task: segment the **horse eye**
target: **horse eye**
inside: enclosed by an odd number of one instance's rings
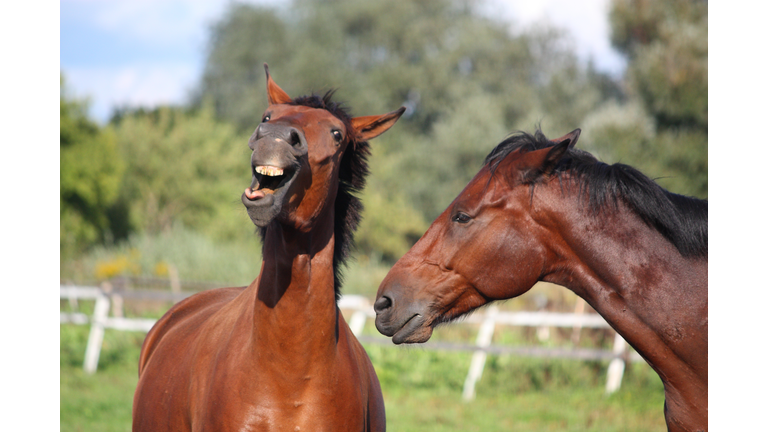
[[[455,223],[456,222],[464,224],[470,221],[471,217],[465,213],[462,212],[456,213],[452,219]]]
[[[266,122],[270,120],[271,116],[272,115],[268,114],[267,115],[263,117],[262,121],[263,122],[261,123]]]
[[[333,133],[334,138],[337,142],[341,142],[342,136],[341,132],[338,130],[334,130],[336,129],[332,130],[332,135]]]

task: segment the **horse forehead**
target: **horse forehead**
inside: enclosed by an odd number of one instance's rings
[[[488,165],[484,165],[481,169],[466,187],[462,194],[463,199],[471,201],[482,201],[486,199],[495,199],[498,194],[502,192],[502,186],[497,173],[492,173]]]
[[[272,108],[273,114],[273,119],[279,119],[304,128],[320,125],[324,123],[331,123],[343,127],[343,122],[327,110],[320,108],[316,108],[299,105],[293,105],[282,104],[276,105]]]

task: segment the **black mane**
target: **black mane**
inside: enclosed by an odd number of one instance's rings
[[[339,174],[339,184],[335,204],[334,232],[335,236],[333,268],[334,268],[334,285],[337,301],[341,295],[341,286],[343,282],[343,267],[354,245],[354,233],[361,219],[363,206],[357,195],[364,188],[367,176],[369,172],[367,159],[370,155],[370,147],[368,141],[358,141],[350,135],[350,140],[340,163]],[[344,104],[331,100],[335,90],[330,90],[322,96],[315,94],[295,98],[288,104],[297,105],[326,110],[344,123],[346,130],[352,130],[351,116]],[[263,240],[266,228],[261,228],[261,235]]]
[[[638,215],[644,222],[658,231],[676,247],[684,257],[706,257],[708,253],[708,201],[671,193],[664,189],[635,168],[622,164],[609,165],[599,161],[592,155],[586,151],[570,148],[555,168],[553,173],[559,177],[563,173],[568,172],[581,181],[579,196],[588,198],[590,210],[597,213],[609,205],[617,206],[619,200]],[[537,130],[534,135],[522,132],[511,135],[495,147],[486,158],[485,162],[494,172],[501,161],[512,152],[519,149],[525,152],[551,147],[555,144],[548,140],[541,131]]]

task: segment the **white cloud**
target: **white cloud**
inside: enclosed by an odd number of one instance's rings
[[[91,115],[101,122],[107,121],[115,106],[141,106],[150,108],[165,104],[180,104],[186,101],[189,91],[198,79],[199,71],[196,66],[185,64],[146,64],[124,67],[116,67],[72,68],[65,70],[68,86],[78,98],[88,97],[91,101]]]
[[[490,7],[493,14],[521,25],[524,29],[534,26],[545,24],[562,28],[573,38],[572,45],[579,57],[585,61],[591,57],[599,70],[616,75],[622,73],[626,63],[625,59],[615,50],[610,46],[610,28],[608,20],[609,0],[584,0],[580,1],[566,0],[541,0],[537,1],[517,0],[490,0]]]

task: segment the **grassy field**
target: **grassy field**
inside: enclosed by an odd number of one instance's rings
[[[659,379],[647,365],[639,362],[629,365],[620,390],[609,396],[604,394],[605,370],[607,365],[601,362],[583,362],[531,359],[507,356],[490,356],[483,376],[477,387],[477,399],[468,403],[461,401],[461,392],[471,353],[430,351],[417,347],[402,347],[368,344],[366,348],[373,362],[382,385],[387,412],[388,431],[488,431],[514,430],[523,431],[642,431],[665,430],[662,412],[663,390]],[[61,431],[130,431],[132,398],[138,378],[136,366],[143,334],[107,330],[97,373],[88,376],[81,369],[88,333],[88,326],[61,325],[61,371],[60,369]],[[370,324],[366,333],[376,332]],[[450,327],[438,331],[450,333]]]

